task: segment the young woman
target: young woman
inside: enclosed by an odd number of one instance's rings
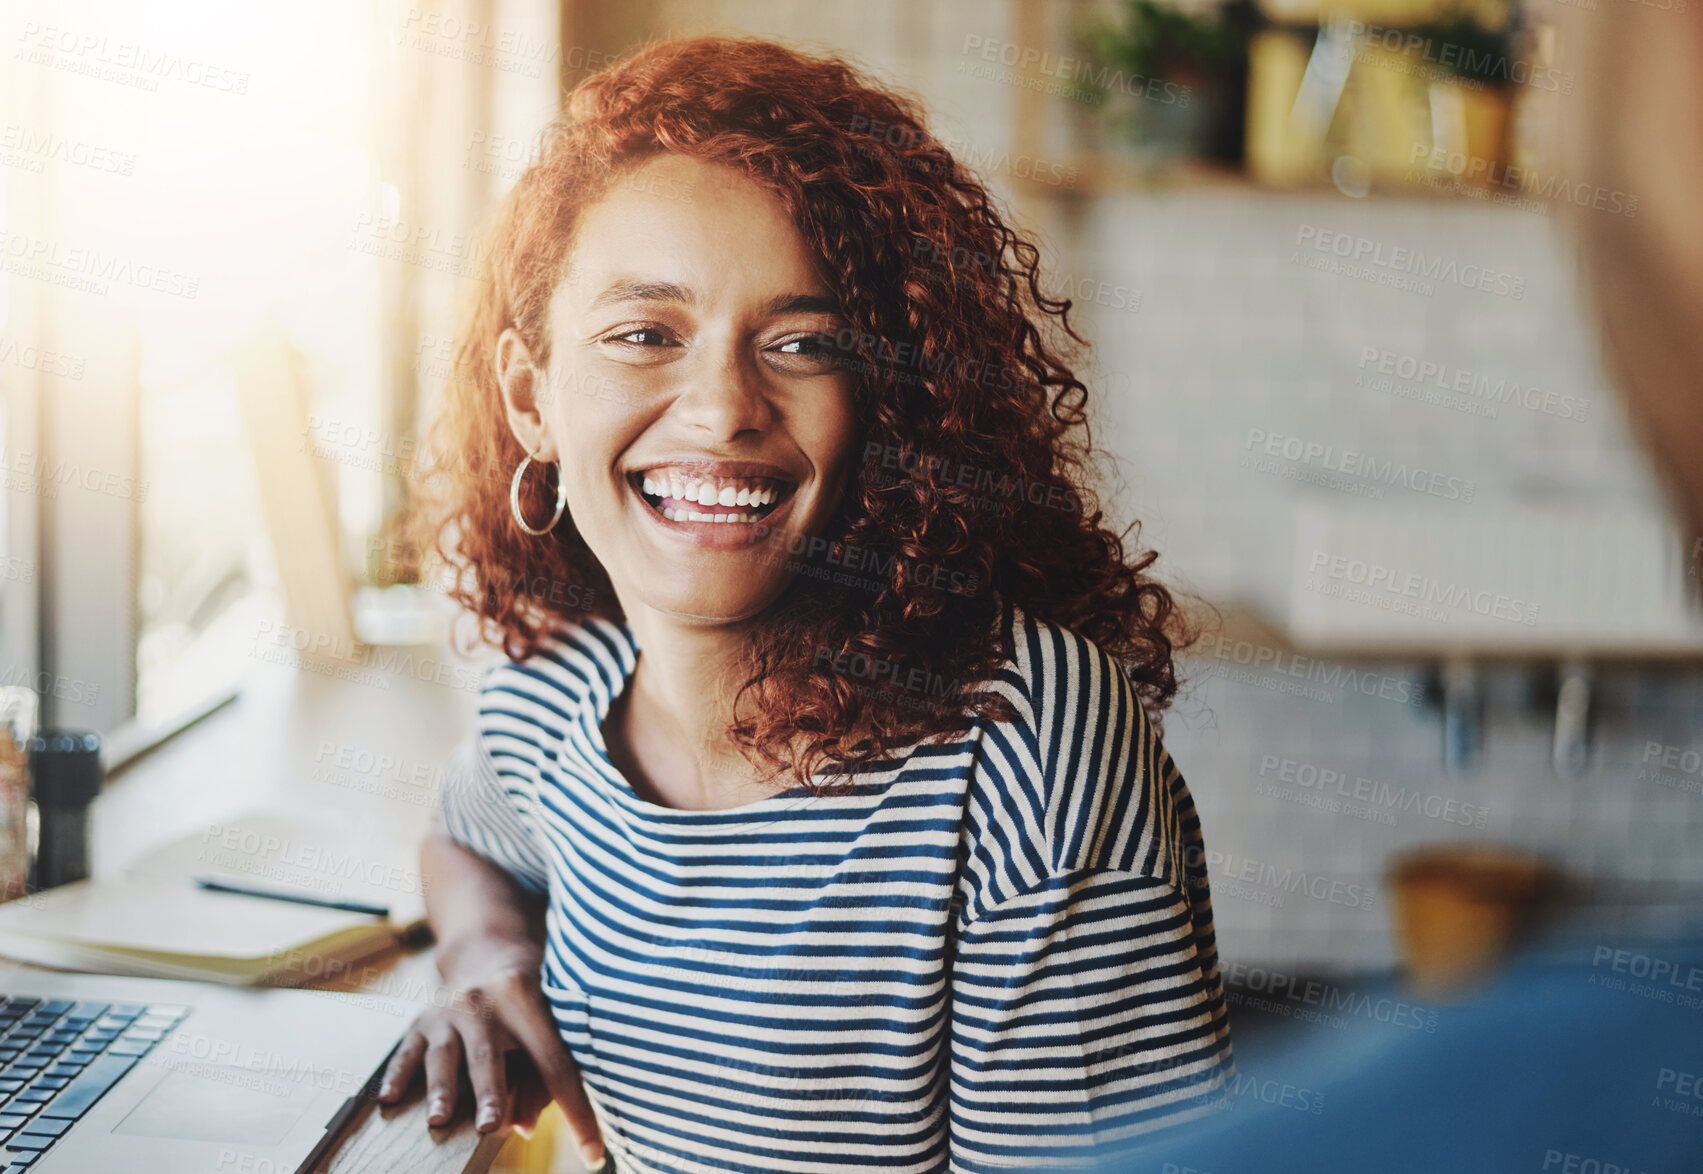
[[[394,1100],[423,1066],[434,1123],[451,1118],[465,1067],[481,1130],[532,1115],[511,1107],[503,1054],[524,1048],[595,1168],[606,1148],[622,1171],[962,1171],[1053,1163],[1203,1111],[1217,1101],[1231,1061],[1198,819],[1147,715],[1173,695],[1173,602],[1093,505],[1082,385],[1068,365],[1068,304],[1043,295],[1036,248],[1005,224],[982,187],[924,128],[917,110],[842,64],[761,41],[707,39],[659,43],[580,85],[503,207],[437,438],[442,552],[459,571],[460,597],[509,656],[485,681],[477,730],[445,788],[443,826],[424,851],[439,967],[460,998],[414,1025],[380,1091]]]

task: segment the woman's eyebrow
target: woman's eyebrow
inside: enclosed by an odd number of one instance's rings
[[[690,306],[698,303],[697,295],[690,288],[670,282],[622,278],[613,282],[594,298],[587,308],[593,310],[609,305],[631,301],[659,301],[674,302]],[[770,300],[762,309],[765,317],[791,313],[812,313],[837,316],[840,311],[836,300],[825,295],[795,293],[780,295]]]
[[[840,307],[835,299],[823,295],[801,294],[780,295],[771,300],[764,308],[766,314],[771,316],[789,313],[813,313],[827,315],[839,315]]]
[[[596,309],[612,304],[629,301],[668,301],[691,305],[697,302],[696,294],[689,288],[675,283],[629,279],[617,279],[593,299],[587,309]]]

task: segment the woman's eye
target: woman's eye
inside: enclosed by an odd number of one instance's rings
[[[815,334],[796,337],[779,344],[772,349],[777,353],[801,360],[805,360],[816,366],[827,366],[832,364],[839,358],[830,336]]]
[[[662,331],[653,327],[643,327],[610,337],[609,341],[621,342],[643,347],[652,347],[669,345],[670,341]]]

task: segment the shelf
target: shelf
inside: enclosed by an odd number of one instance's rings
[[[1417,202],[1463,206],[1482,205],[1495,206],[1500,202],[1491,198],[1499,189],[1478,186],[1455,192],[1415,185],[1372,189],[1366,196],[1351,196],[1325,181],[1283,185],[1261,182],[1239,166],[1196,159],[1184,159],[1144,164],[1135,159],[1107,155],[1078,158],[1061,167],[1071,182],[1054,184],[1028,176],[1012,180],[1023,196],[1044,196],[1064,200],[1096,198],[1111,195],[1161,195],[1170,193],[1223,192],[1263,196],[1303,195],[1357,202],[1364,200]],[[1468,193],[1483,192],[1483,197]]]

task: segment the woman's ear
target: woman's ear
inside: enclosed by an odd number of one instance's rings
[[[494,362],[510,428],[526,452],[542,462],[556,459],[555,445],[542,414],[545,375],[537,366],[527,346],[516,329],[511,326],[499,335]]]

